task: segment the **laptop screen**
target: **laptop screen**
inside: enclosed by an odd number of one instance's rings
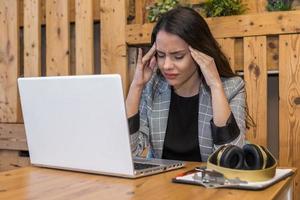
[[[89,75],[85,76],[69,76],[49,77],[19,78],[18,81],[25,127],[31,162],[36,165],[83,171],[92,171],[105,173],[128,174],[133,174],[132,158],[131,154],[127,119],[125,110],[123,93],[121,79],[120,75]]]

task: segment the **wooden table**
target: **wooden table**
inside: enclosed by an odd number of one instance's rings
[[[194,168],[200,163],[188,163],[186,167],[181,169],[159,174],[133,180],[129,179],[106,176],[68,171],[50,169],[35,167],[27,167],[0,173],[0,199],[14,200],[31,199],[68,199],[72,200],[79,199],[83,199],[87,200],[94,199],[122,199],[149,199],[153,200],[158,199],[190,199],[188,200],[197,199],[232,200],[236,199],[240,200],[253,199],[283,199],[283,196],[291,195],[292,181],[293,177],[286,178],[273,186],[261,191],[253,191],[226,189],[206,189],[200,186],[184,184],[172,183],[170,179],[181,173]]]

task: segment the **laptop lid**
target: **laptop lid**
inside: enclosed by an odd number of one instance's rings
[[[89,75],[85,76],[70,76],[48,77],[18,78],[19,89],[26,133],[30,156],[31,163],[35,165],[73,170],[116,175],[121,174],[133,175],[134,173],[127,120],[124,103],[121,79],[120,75]]]

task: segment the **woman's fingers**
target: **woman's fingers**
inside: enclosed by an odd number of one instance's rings
[[[149,61],[155,54],[156,50],[155,43],[154,43],[149,51],[143,56],[142,60],[142,64],[146,64],[148,61],[149,63]]]
[[[194,59],[199,65],[204,63],[204,59],[200,56],[199,55],[199,51],[197,52],[196,50],[189,46],[189,51],[190,49],[191,54]]]
[[[142,65],[142,49],[140,48],[139,47],[138,52],[137,65],[140,66]]]
[[[150,61],[149,68],[153,71],[156,65],[156,58],[153,56]]]
[[[193,48],[189,46],[190,51],[192,56],[199,65],[203,64],[206,65],[210,64],[213,60],[213,58]]]

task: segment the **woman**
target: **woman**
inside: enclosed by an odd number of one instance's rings
[[[142,57],[142,52],[139,48],[137,65],[133,80],[130,87],[126,102],[127,116],[129,120],[132,147],[135,155],[139,155],[146,147],[150,147],[149,157],[191,161],[207,161],[208,156],[220,145],[229,143],[241,146],[244,144],[245,122],[245,102],[244,81],[239,77],[235,76],[231,69],[228,61],[218,46],[205,21],[197,12],[189,8],[180,7],[167,12],[159,19],[152,32],[152,46],[148,53]]]

